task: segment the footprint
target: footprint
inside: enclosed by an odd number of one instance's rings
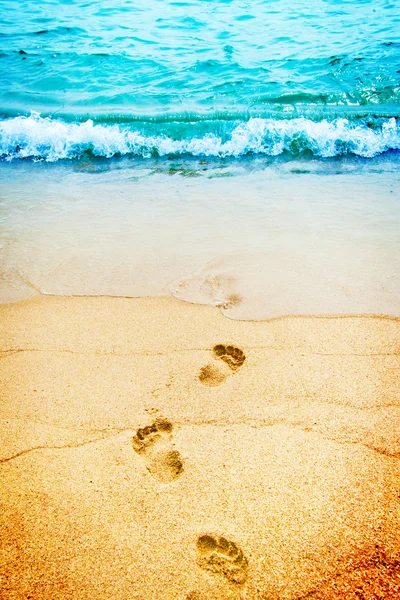
[[[193,590],[186,595],[186,600],[201,600],[201,595],[198,591],[194,590]]]
[[[248,572],[248,562],[241,549],[233,542],[221,536],[214,536],[207,534],[199,536],[197,543],[197,562],[200,567],[206,570],[210,570],[214,573],[224,575],[231,583],[240,584],[244,584],[247,578]]]
[[[214,362],[206,365],[200,370],[199,377],[200,382],[204,385],[211,386],[218,386],[225,380],[228,375],[232,374],[230,371],[236,372],[243,364],[246,358],[244,353],[241,349],[231,345],[218,344],[213,349]],[[225,373],[220,369],[220,363],[221,359],[229,368],[231,370]]]
[[[214,356],[222,360],[234,371],[238,370],[242,366],[244,362],[246,357],[242,350],[238,348],[231,345],[226,346],[221,344],[214,346],[213,350]]]
[[[221,384],[226,379],[226,375],[219,370],[219,368],[211,364],[206,365],[200,370],[199,377],[200,382],[204,385],[211,386],[217,386]]]
[[[164,483],[168,483],[176,479],[183,472],[183,463],[179,452],[173,448],[172,439],[172,434],[173,424],[166,419],[158,417],[152,424],[141,429],[138,429],[136,434],[132,440],[132,446],[136,453],[142,455],[147,469],[157,481]]]

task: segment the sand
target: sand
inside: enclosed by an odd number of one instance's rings
[[[262,322],[233,321],[221,315],[217,308],[188,304],[171,298],[39,297],[0,307],[1,450],[0,479],[1,514],[0,595],[2,599],[152,600],[400,598],[400,320],[380,317],[286,318]]]

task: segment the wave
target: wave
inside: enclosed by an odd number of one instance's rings
[[[349,155],[371,158],[388,151],[400,149],[400,123],[396,118],[355,120],[344,118],[317,121],[304,117],[288,119],[253,118],[243,121],[236,121],[219,119],[206,121],[207,128],[202,130],[196,129],[195,122],[156,124],[151,125],[135,121],[131,123],[111,124],[96,123],[91,120],[73,123],[41,116],[34,112],[29,117],[21,116],[0,121],[0,156],[7,160],[28,158],[53,162],[62,159],[75,159],[86,153],[101,157],[129,155],[147,158],[155,156],[238,157],[252,154],[257,155],[276,156],[286,153],[297,156],[305,153],[324,158]]]

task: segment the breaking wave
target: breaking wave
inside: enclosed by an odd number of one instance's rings
[[[341,118],[315,121],[305,117],[288,119],[254,118],[240,121],[209,118],[206,125],[188,121],[150,124],[136,121],[113,124],[96,123],[91,120],[73,123],[33,114],[29,116],[20,116],[0,121],[0,155],[6,160],[27,158],[52,162],[62,159],[75,159],[86,153],[101,157],[131,155],[146,158],[156,156],[235,157],[252,154],[257,155],[276,156],[286,153],[296,156],[307,153],[324,158],[346,155],[354,155],[367,158],[371,158],[388,151],[400,149],[400,125],[397,118],[353,119]]]

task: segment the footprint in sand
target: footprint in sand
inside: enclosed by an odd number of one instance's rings
[[[213,349],[213,362],[206,365],[200,370],[199,379],[203,385],[212,386],[219,386],[232,372],[236,372],[243,364],[246,358],[244,353],[241,349],[231,345],[218,344]],[[228,368],[221,369],[221,361],[223,361]]]
[[[172,434],[173,424],[166,419],[159,417],[150,425],[138,430],[132,441],[133,449],[143,457],[147,469],[156,480],[162,483],[168,483],[176,479],[183,472],[183,463],[180,455],[178,451],[174,449],[172,442]]]
[[[224,575],[229,582],[237,584],[244,584],[247,578],[248,570],[248,562],[241,549],[233,542],[221,536],[215,536],[207,534],[199,536],[197,543],[197,562],[200,567],[206,570],[212,571],[214,573]]]

